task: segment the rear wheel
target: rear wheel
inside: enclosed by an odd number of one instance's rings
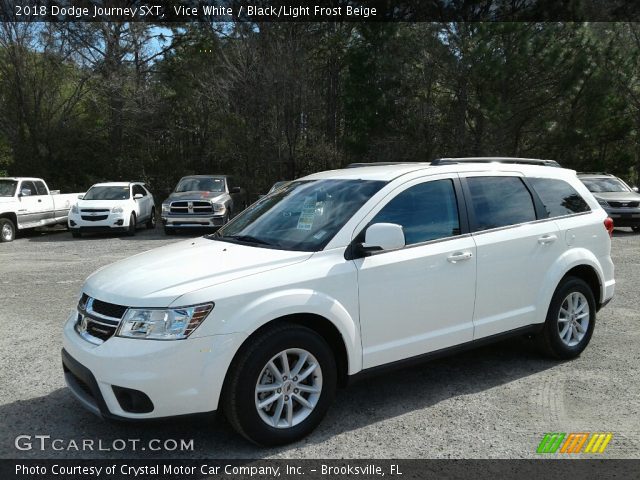
[[[10,219],[6,218],[0,218],[0,242],[10,242],[14,240],[16,235],[16,227],[14,223]]]
[[[295,441],[309,434],[322,420],[335,396],[337,375],[335,359],[331,350],[324,339],[308,328],[287,323],[279,325],[264,332],[239,353],[230,368],[223,393],[223,411],[234,428],[252,442],[262,445],[280,445]]]
[[[129,236],[134,236],[136,233],[136,225],[137,227],[135,213],[132,212],[130,216],[129,225],[127,232],[128,237]]]
[[[156,215],[155,208],[152,208],[151,216],[149,220],[147,221],[146,226],[147,229],[155,229],[156,227]]]
[[[544,352],[553,357],[561,359],[569,359],[577,357],[587,346],[594,330],[596,317],[596,304],[593,292],[586,282],[576,277],[567,277],[561,282],[552,298],[543,330],[540,335],[540,343]]]

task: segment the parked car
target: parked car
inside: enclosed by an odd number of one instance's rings
[[[235,185],[232,177],[227,175],[192,175],[181,178],[174,191],[162,204],[162,220],[166,234],[174,234],[178,228],[204,228],[219,227],[225,224],[247,206],[247,196],[245,190]]]
[[[318,173],[294,181],[255,203],[215,234],[145,252],[97,271],[84,282],[77,310],[66,320],[62,358],[67,384],[83,406],[106,418],[147,419],[221,409],[236,430],[250,440],[263,445],[284,444],[304,437],[317,426],[334,399],[336,388],[361,375],[516,335],[534,335],[545,353],[559,359],[573,359],[585,349],[594,331],[597,313],[614,295],[614,267],[610,256],[612,221],[572,170],[532,165],[449,163],[437,167],[423,164],[365,167]]]
[[[149,229],[155,228],[156,220],[155,202],[152,194],[142,182],[110,182],[94,184],[84,195],[78,196],[78,200],[69,211],[68,225],[73,237],[78,238],[85,233],[110,232],[124,232],[130,236],[135,235],[138,225],[145,225]]]
[[[70,194],[62,194],[57,190],[50,191],[45,181],[39,178],[23,177],[11,177],[7,178],[0,178],[0,242],[10,242],[14,240],[18,230],[61,224],[66,224],[69,209],[77,197],[78,193]]]
[[[619,178],[613,175],[604,173],[581,173],[577,175],[608,214],[614,221],[616,227],[630,227],[636,232],[640,232],[640,194]]]

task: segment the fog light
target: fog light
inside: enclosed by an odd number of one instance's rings
[[[120,226],[122,226],[124,221],[123,219],[120,219],[115,222],[115,225]]]
[[[75,221],[71,220],[69,221],[71,227],[72,225],[72,227],[77,225]]]
[[[146,394],[140,391],[113,385],[112,389],[122,409],[127,412],[134,413],[148,413],[153,411],[154,407],[152,402]]]

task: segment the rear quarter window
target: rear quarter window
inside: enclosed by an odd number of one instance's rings
[[[557,217],[590,211],[588,204],[572,186],[564,180],[545,178],[528,178],[529,181],[544,205],[547,214],[547,218]]]

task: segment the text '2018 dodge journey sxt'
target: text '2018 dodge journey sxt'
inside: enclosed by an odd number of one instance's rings
[[[572,170],[545,166],[447,161],[439,165],[421,164],[370,166],[318,173],[293,182],[256,202],[215,234],[162,247],[113,264],[94,273],[85,281],[77,308],[64,327],[63,365],[68,386],[85,407],[107,418],[145,419],[222,410],[236,430],[255,443],[272,445],[294,441],[309,433],[327,412],[337,388],[355,375],[394,363],[428,357],[513,334],[534,334],[546,353],[561,360],[576,357],[586,348],[594,330],[597,311],[613,297],[615,281],[610,252],[613,223]]]

